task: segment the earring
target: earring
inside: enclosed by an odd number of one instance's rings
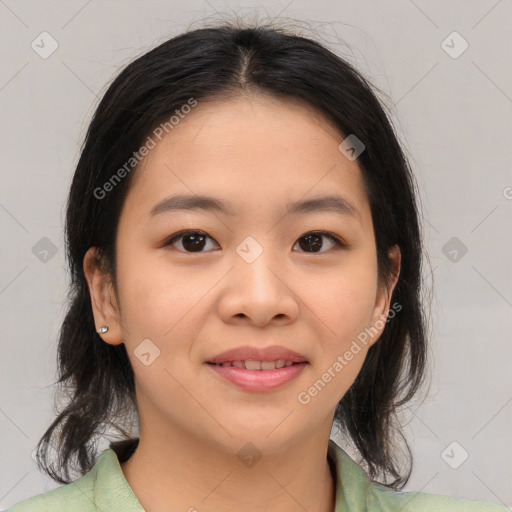
[[[109,329],[108,326],[102,326],[97,332],[101,334],[106,333],[108,330]]]

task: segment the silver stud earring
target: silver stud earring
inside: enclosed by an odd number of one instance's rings
[[[97,332],[101,334],[106,333],[108,330],[109,329],[108,326],[102,326]]]

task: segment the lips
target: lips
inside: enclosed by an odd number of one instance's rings
[[[308,362],[305,356],[281,346],[274,345],[264,348],[259,348],[247,346],[240,347],[229,350],[213,357],[207,363],[211,364],[228,366],[227,362],[232,366],[254,370],[258,370],[273,369],[270,364],[264,364],[273,362],[277,368],[279,368],[293,364],[304,363]]]
[[[231,385],[248,392],[268,392],[279,389],[298,377],[309,363],[303,355],[280,346],[274,346],[263,348],[244,346],[229,350],[213,357],[205,362],[212,371],[224,381]]]
[[[279,369],[280,368],[292,366],[294,364],[301,364],[290,361],[286,361],[282,359],[277,360],[273,361],[263,361],[248,359],[243,361],[241,360],[236,360],[231,362],[227,361],[219,364],[215,364],[215,366],[232,367],[249,370],[262,370],[262,371]],[[214,364],[213,362],[208,364]]]

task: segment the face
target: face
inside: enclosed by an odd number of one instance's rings
[[[349,160],[337,147],[345,137],[324,117],[306,105],[263,96],[249,97],[199,104],[153,148],[135,173],[121,213],[116,243],[117,259],[117,298],[109,282],[93,264],[92,248],[84,261],[97,326],[109,325],[109,332],[101,336],[109,344],[125,343],[134,372],[141,425],[160,425],[162,429],[187,432],[201,442],[212,443],[232,453],[249,440],[262,450],[274,451],[305,438],[321,424],[331,426],[335,407],[357,376],[367,352],[383,330],[394,280],[388,289],[379,285],[375,240],[369,204],[358,162]],[[263,349],[279,345],[284,352],[265,352],[259,359],[292,359],[290,352],[301,355],[306,362],[271,370],[250,370],[209,364],[220,354],[242,347]],[[213,197],[221,207],[180,209],[179,204],[161,203],[176,195]],[[338,202],[310,202],[328,196],[338,196]],[[389,253],[397,268],[400,253]],[[292,204],[309,201],[302,209]]]

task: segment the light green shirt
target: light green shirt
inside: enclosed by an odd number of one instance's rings
[[[510,509],[504,506],[480,501],[473,501],[444,496],[411,492],[403,493],[392,491],[385,487],[370,481],[363,469],[355,462],[334,441],[329,440],[328,457],[333,462],[332,466],[335,470],[336,495],[334,512],[363,512],[367,511],[390,512],[504,512]],[[22,501],[10,508],[9,512],[145,512],[125,478],[115,451],[109,447],[100,455],[92,469],[86,474],[71,483]]]

